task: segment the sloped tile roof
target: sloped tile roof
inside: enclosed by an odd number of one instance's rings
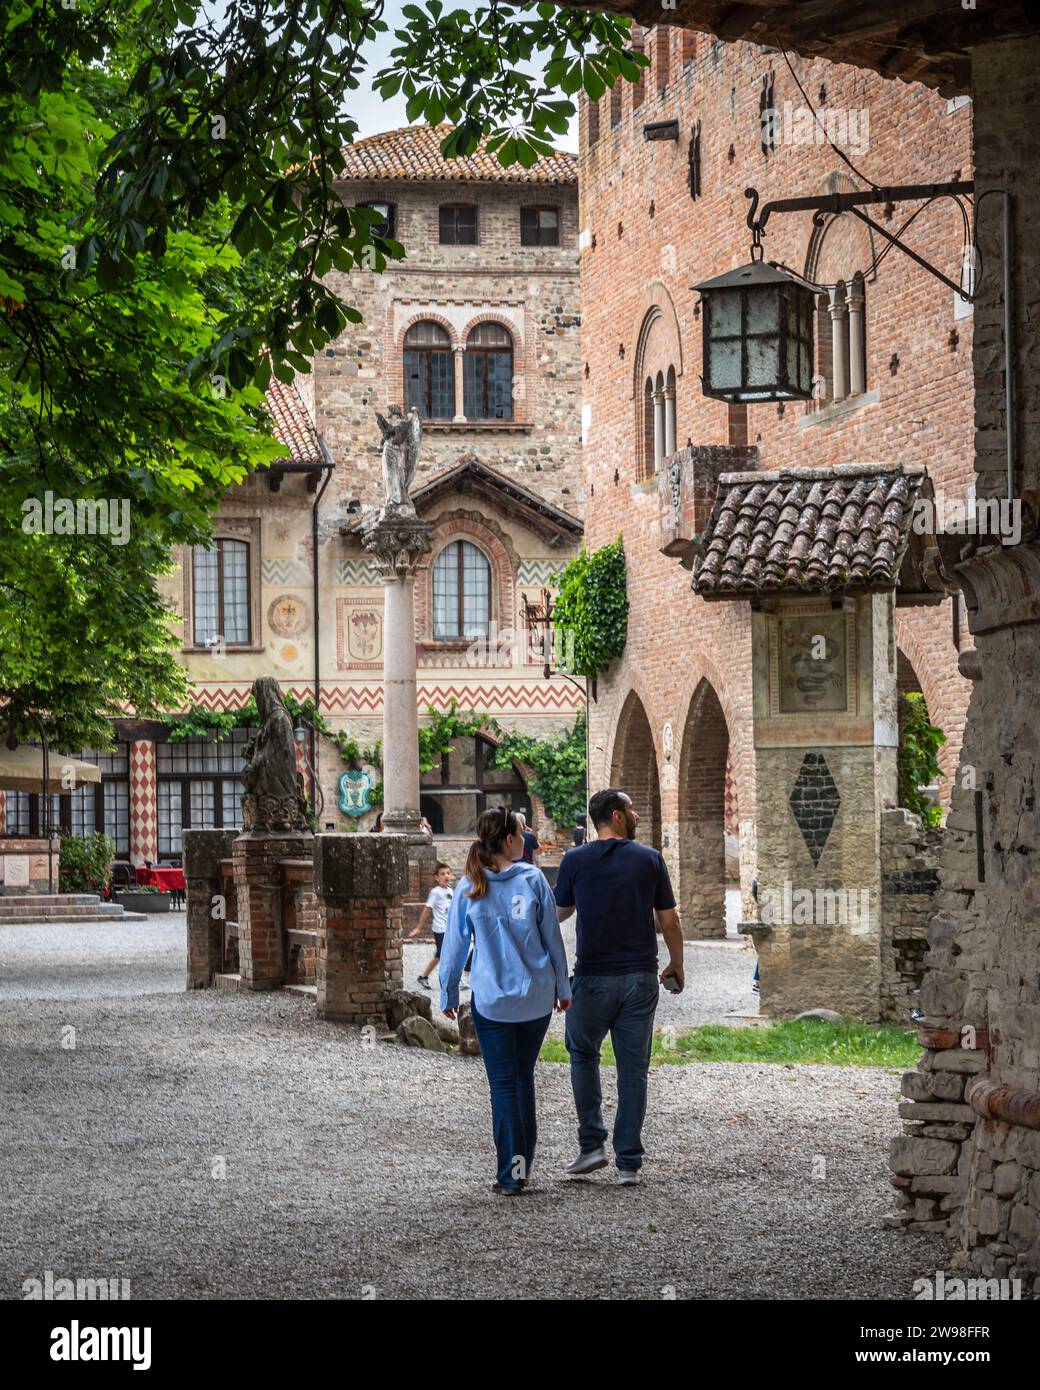
[[[316,430],[306,407],[295,386],[282,383],[272,376],[266,392],[267,406],[273,418],[275,438],[287,448],[288,452],[284,461],[296,463],[323,463],[325,459]]]
[[[702,539],[702,557],[694,569],[693,588],[704,598],[741,598],[777,593],[822,594],[853,590],[890,590],[896,587],[909,540],[915,502],[927,480],[927,471],[859,464],[824,469],[798,468],[769,472],[723,474],[720,478],[717,496]]]
[[[338,179],[392,180],[552,184],[576,184],[578,176],[578,157],[562,150],[542,157],[528,170],[517,164],[505,167],[481,144],[471,157],[445,159],[440,152],[440,144],[454,127],[445,123],[437,126],[417,125],[381,133],[356,142],[344,149],[345,167]]]

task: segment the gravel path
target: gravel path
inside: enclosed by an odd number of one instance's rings
[[[575,1144],[567,1069],[540,1064],[537,1082],[541,1131],[534,1192],[512,1203],[492,1197],[488,1093],[480,1061],[363,1043],[358,1031],[317,1022],[310,1002],[296,996],[207,992],[120,997],[8,999],[0,1016],[0,1297],[19,1298],[23,1279],[42,1275],[129,1278],[134,1297],[797,1298],[909,1298],[913,1278],[942,1266],[943,1246],[934,1236],[907,1237],[878,1225],[890,1203],[885,1149],[896,1122],[897,1074],[880,1070],[714,1064],[655,1069],[645,1139],[648,1155],[643,1187],[620,1190],[607,1172],[579,1184],[558,1177]],[[606,1070],[604,1096],[613,1105],[613,1072]],[[823,1156],[827,1176],[813,1174]]]

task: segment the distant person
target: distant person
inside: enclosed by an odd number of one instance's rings
[[[419,986],[427,991],[431,990],[429,976],[437,966],[441,953],[443,938],[446,928],[448,913],[453,895],[452,883],[453,873],[450,865],[444,862],[437,862],[434,872],[434,884],[429,892],[418,923],[418,931],[423,932],[432,926],[435,945],[434,954],[417,978]]]
[[[522,1194],[532,1169],[536,1140],[534,1068],[554,1008],[566,1011],[571,1001],[566,955],[552,893],[541,870],[522,862],[523,838],[519,817],[505,807],[483,812],[477,821],[477,833],[450,908],[440,963],[441,1008],[447,1018],[457,1017],[460,975],[473,936],[472,1018],[484,1061],[490,1090],[497,1169],[493,1191],[506,1197]]]
[[[586,842],[587,834],[587,828],[584,820],[579,820],[575,825],[572,834],[573,845],[578,846],[582,845]]]
[[[525,816],[523,812],[516,812],[520,824],[523,836],[523,847],[522,861],[534,865],[536,861],[536,856],[541,847],[536,834],[527,825]]]
[[[676,993],[684,987],[683,938],[667,868],[660,851],[635,840],[638,816],[627,793],[610,789],[598,792],[589,802],[589,813],[598,837],[567,852],[561,863],[555,890],[559,921],[566,921],[577,909],[577,938],[572,1007],[566,1019],[566,1040],[578,1123],[579,1155],[564,1171],[575,1177],[607,1166],[600,1080],[600,1047],[609,1031],[616,1059],[618,1102],[613,1131],[613,1150],[621,1184],[638,1184],[644,1151],[640,1137],[647,1103],[647,1080],[659,989],[669,976]],[[655,915],[669,952],[669,964],[658,978],[658,948]]]

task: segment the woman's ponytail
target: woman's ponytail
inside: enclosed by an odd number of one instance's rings
[[[471,885],[467,896],[472,899],[482,898],[488,891],[486,870],[494,870],[496,856],[502,852],[506,839],[519,833],[519,823],[516,814],[504,806],[481,813],[476,825],[477,837],[472,843],[467,858],[464,872]]]

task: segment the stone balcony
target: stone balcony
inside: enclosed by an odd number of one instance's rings
[[[757,446],[689,444],[665,459],[657,476],[660,522],[660,547],[663,553],[678,558],[687,569],[692,565],[697,539],[705,529],[716,495],[719,477],[724,473],[754,471],[759,467]]]

